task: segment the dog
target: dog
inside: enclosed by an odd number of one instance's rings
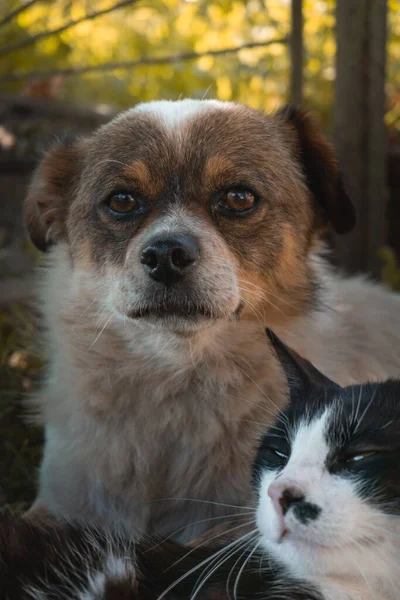
[[[264,328],[269,325],[289,345],[342,385],[400,375],[400,297],[362,278],[345,278],[333,272],[324,257],[320,237],[329,225],[338,233],[350,232],[356,219],[333,149],[311,117],[297,108],[285,107],[272,117],[230,102],[185,100],[150,102],[126,111],[88,137],[61,141],[47,153],[35,173],[26,201],[26,221],[31,240],[47,254],[39,287],[39,301],[44,314],[49,361],[45,383],[33,402],[45,427],[45,445],[38,496],[30,515],[42,512],[114,525],[130,532],[168,534],[182,542],[227,519],[237,506],[253,506],[249,469],[262,431],[286,401],[284,377],[272,352],[266,357]]]

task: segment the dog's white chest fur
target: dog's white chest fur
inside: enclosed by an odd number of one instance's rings
[[[258,439],[273,413],[269,397],[282,397],[283,381],[272,357],[267,351],[263,331],[253,325],[232,322],[228,328],[205,332],[194,339],[180,339],[171,333],[120,323],[108,327],[99,335],[99,317],[92,319],[97,309],[78,320],[89,300],[71,313],[61,310],[62,318],[50,316],[52,357],[47,384],[39,399],[40,408],[46,427],[46,449],[42,467],[39,501],[56,513],[103,520],[139,531],[172,532],[189,523],[194,523],[191,533],[196,534],[204,529],[209,518],[234,513],[235,509],[218,503],[246,505],[251,501],[250,469]],[[61,296],[56,285],[55,296]],[[70,299],[63,299],[65,307]]]

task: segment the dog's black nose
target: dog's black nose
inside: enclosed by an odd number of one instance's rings
[[[142,250],[141,261],[145,270],[151,278],[165,285],[173,284],[183,277],[189,268],[198,260],[200,253],[200,249],[198,243],[191,236],[176,236],[172,237],[159,239],[153,241]]]

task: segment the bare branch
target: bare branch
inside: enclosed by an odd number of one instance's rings
[[[210,50],[202,53],[190,52],[159,57],[146,57],[128,61],[119,61],[100,64],[74,67],[68,67],[64,69],[54,69],[43,71],[17,72],[4,74],[0,76],[0,82],[21,81],[26,81],[38,79],[44,80],[49,79],[55,76],[74,76],[88,73],[101,72],[123,69],[131,69],[145,65],[160,65],[189,60],[194,60],[208,56],[217,56],[237,53],[245,49],[261,48],[277,44],[288,44],[288,38],[284,37],[262,42],[252,42],[234,47],[216,50]]]
[[[47,37],[59,34],[76,25],[87,21],[92,20],[116,10],[137,3],[138,0],[121,0],[120,2],[105,9],[100,10],[87,13],[84,17],[75,20],[71,20],[59,27],[52,30],[44,31],[10,44],[0,48],[0,56],[19,50],[40,40]]]
[[[42,0],[30,0],[24,4],[7,14],[1,19],[0,20],[0,27],[5,25],[16,17],[23,12],[39,1],[39,2]]]
[[[303,98],[303,71],[304,55],[303,32],[303,0],[292,0],[291,15],[292,24],[290,38],[291,64],[290,102],[296,105],[301,105]]]

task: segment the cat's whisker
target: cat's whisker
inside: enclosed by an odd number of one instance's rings
[[[280,409],[272,400],[266,393],[257,383],[254,379],[253,379],[247,374],[243,372],[243,373],[257,388],[262,393],[264,397],[270,404],[276,408],[278,414],[288,422],[288,421],[287,417],[283,415],[280,411]]]
[[[148,501],[143,502],[143,504],[149,504],[157,502],[171,501],[176,502],[176,501],[195,502],[224,507],[230,508],[234,508],[244,510],[254,511],[254,507],[236,505],[218,502],[216,501],[210,501],[201,499],[182,497],[168,497],[164,498],[153,499]]]
[[[232,394],[231,398],[235,398],[239,400],[242,400],[253,406],[259,411],[266,413],[268,417],[272,417],[275,419],[279,419],[283,418],[282,415],[271,410],[266,406],[259,405],[256,401],[244,395],[234,394]]]
[[[253,406],[257,409],[257,412],[265,413],[268,417],[263,425],[264,425],[266,429],[270,426],[273,421],[281,423],[284,429],[279,428],[277,425],[273,425],[274,429],[280,430],[286,435],[289,431],[289,422],[284,416],[282,412],[275,412],[271,410],[266,406],[261,405],[256,402],[249,397],[239,394],[232,394],[231,398],[235,398]],[[243,419],[238,419],[239,422]]]
[[[354,418],[354,425],[358,426],[357,425],[358,421],[358,416],[360,408],[362,395],[363,386],[361,384],[360,386],[360,390],[359,395],[358,402],[355,415]]]
[[[235,569],[237,564],[240,562],[242,557],[248,552],[248,548],[253,544],[254,540],[250,539],[251,540],[246,540],[246,542],[244,546],[242,546],[240,550],[243,550],[239,556],[233,564],[228,575],[225,586],[226,593],[229,599],[230,597],[229,587],[230,583],[231,577]]]
[[[248,526],[254,523],[254,519],[251,520],[231,528],[208,538],[199,544],[193,547],[182,557],[173,563],[167,570],[168,570],[175,566],[194,552],[200,547],[202,547],[217,539],[227,535],[243,527]]]
[[[247,539],[252,536],[245,535],[238,539],[238,543],[226,554],[222,554],[222,558],[220,557],[205,568],[197,580],[195,584],[190,598],[193,600],[197,595],[201,589],[205,584],[220,567],[244,547],[252,542]],[[253,531],[252,534],[256,536],[256,531]]]
[[[166,596],[166,594],[174,588],[185,579],[200,568],[208,563],[208,562],[224,552],[239,542],[240,542],[240,538],[237,540],[235,540],[226,546],[216,552],[211,556],[207,558],[181,576],[170,585],[156,600],[160,600]],[[191,553],[204,544],[201,544],[195,548],[194,548],[183,557],[177,561],[166,570],[168,570],[183,560]],[[249,536],[255,532],[251,531],[244,536]],[[209,539],[207,542],[212,541],[210,540],[215,539],[221,535]],[[251,524],[251,522],[248,523]]]
[[[261,577],[261,573],[264,560],[266,555],[266,551],[264,549],[260,555],[259,564],[259,569],[258,569],[260,577]]]
[[[247,558],[244,562],[237,575],[234,586],[233,591],[234,600],[237,600],[237,592],[241,576],[246,566],[246,565],[251,559],[254,554],[257,550],[261,543],[261,541],[258,541],[255,545],[253,549],[249,554]]]
[[[385,429],[387,427],[392,424],[395,420],[396,419],[392,419],[388,421],[385,425],[381,427],[381,430]]]
[[[355,560],[354,561],[354,567],[357,569],[365,583],[371,593],[371,598],[374,598],[375,596],[374,592],[371,586],[369,581],[360,565],[360,562],[355,555],[355,554],[353,550],[351,550],[351,554],[352,554]],[[358,546],[358,542],[355,542],[355,545]],[[348,550],[350,549],[349,547]]]
[[[226,519],[228,523],[228,521],[232,519],[236,519],[235,520],[247,518],[251,515],[253,515],[255,511],[254,510],[241,513],[233,513],[225,515],[216,516],[194,521],[186,524],[173,532],[153,546],[150,547],[146,552],[151,551],[163,544],[163,541],[169,539],[173,538],[182,531],[191,527],[191,526]]]
[[[351,399],[352,407],[350,420],[351,424],[354,424],[355,422],[355,413],[354,396],[354,387],[352,387],[352,394]]]
[[[271,416],[284,422],[289,426],[289,422],[287,416],[282,413],[280,408],[274,403],[270,397],[259,385],[250,375],[241,369],[239,365],[236,364],[236,366],[241,373],[242,373],[244,377],[251,381],[261,393],[266,400],[276,409],[276,413],[270,411]],[[265,406],[261,407],[259,405],[255,405],[259,408],[264,408],[265,410],[269,410]]]
[[[249,419],[230,419],[227,421],[232,422],[239,422],[250,423],[263,426],[266,430],[267,428],[266,423]],[[287,433],[282,429],[277,427],[272,428],[281,434],[275,433],[273,433],[270,429],[268,435],[270,437],[283,438]]]
[[[356,433],[360,426],[365,416],[372,404],[375,399],[378,388],[377,384],[370,400],[362,414],[358,421],[355,429],[355,433]]]

